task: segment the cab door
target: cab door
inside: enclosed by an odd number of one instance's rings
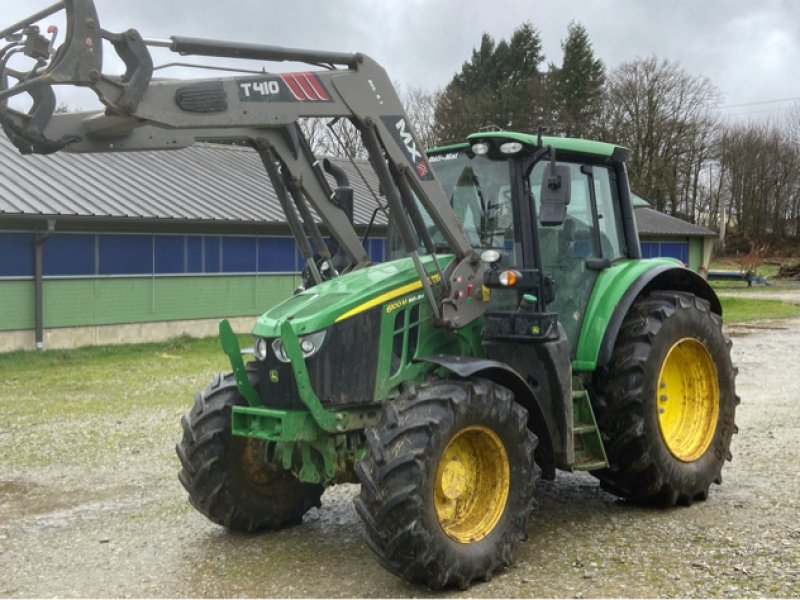
[[[574,356],[585,308],[599,272],[626,254],[622,232],[615,172],[607,166],[565,162],[558,162],[570,169],[571,198],[564,223],[557,226],[541,226],[537,217],[535,226],[538,230],[539,253],[543,273],[555,283],[554,299],[547,304],[546,310],[557,313],[569,341],[570,355]],[[535,214],[539,214],[539,203],[536,197],[549,162],[543,161],[535,165],[529,177],[530,188],[534,194]]]

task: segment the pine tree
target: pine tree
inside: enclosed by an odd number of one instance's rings
[[[596,130],[602,106],[603,89],[605,81],[605,67],[600,59],[596,59],[585,28],[574,21],[569,24],[567,39],[562,41],[563,59],[561,69],[551,69],[554,79],[557,116],[560,130],[569,136],[582,137],[591,137]]]
[[[539,67],[544,60],[541,39],[537,30],[529,23],[525,23],[513,32],[510,41],[501,40],[498,44],[487,32],[483,34],[480,46],[473,49],[471,59],[462,65],[461,71],[455,75],[438,99],[435,114],[437,138],[445,142],[462,141],[466,135],[488,126],[527,131],[534,131],[540,118],[536,103],[531,98],[541,95],[542,77]]]

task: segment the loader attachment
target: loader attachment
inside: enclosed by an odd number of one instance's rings
[[[111,114],[130,115],[135,111],[150,81],[152,74],[152,63],[148,49],[138,32],[131,30],[121,33],[112,33],[102,29],[92,0],[63,0],[0,31],[0,37],[8,43],[0,51],[0,116],[5,132],[22,153],[51,153],[77,141],[77,136],[67,134],[56,139],[47,138],[44,131],[53,116],[56,106],[55,85],[91,86]],[[110,43],[127,68],[125,74],[117,77],[103,76],[103,39]],[[63,43],[56,49],[57,28],[51,25],[47,29],[50,39],[44,36],[38,22],[63,11],[66,21],[66,35]],[[30,110],[24,115],[7,108],[7,98],[27,93],[33,101]],[[20,53],[28,59],[29,67],[22,70],[10,67],[9,62]]]
[[[469,242],[413,130],[393,84],[382,67],[363,54],[331,52],[175,36],[167,40],[145,39],[134,28],[118,34],[102,29],[92,0],[62,0],[0,31],[7,44],[0,49],[0,125],[21,153],[138,151],[185,148],[199,141],[245,144],[257,149],[316,284],[321,281],[320,266],[327,262],[326,273],[338,274],[322,233],[331,235],[350,263],[342,272],[368,266],[371,262],[356,231],[299,126],[302,118],[348,119],[359,132],[386,197],[389,215],[414,263],[436,321],[444,327],[459,328],[482,315],[485,303],[473,301],[473,289],[480,289],[484,267]],[[256,61],[260,64],[251,69],[214,68],[231,73],[215,78],[155,78],[150,47],[161,47],[177,54]],[[420,202],[457,258],[445,269],[434,259],[441,284],[438,299],[418,254],[420,246],[435,255],[434,245],[418,210]],[[68,85],[92,89],[106,109],[92,112],[57,112],[57,88]],[[288,73],[266,72],[261,62],[304,62],[319,70]],[[123,75],[108,74],[103,71],[103,43],[109,45],[126,67]],[[66,21],[66,38],[57,46],[58,31],[46,22],[57,14]],[[10,98],[29,95],[30,107],[26,112],[9,105]]]

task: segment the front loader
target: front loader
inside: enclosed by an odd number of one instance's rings
[[[538,477],[553,479],[558,470],[592,472],[605,490],[634,502],[671,506],[705,499],[730,455],[736,397],[729,339],[723,334],[719,299],[703,279],[672,259],[642,260],[625,167],[628,151],[613,144],[501,131],[477,133],[457,144],[424,152],[386,72],[367,56],[181,37],[149,41],[134,30],[114,34],[101,28],[92,0],[63,0],[1,31],[7,43],[0,53],[0,123],[21,153],[108,152],[184,148],[198,141],[248,144],[259,154],[305,262],[303,287],[256,320],[250,353],[241,350],[227,320],[220,323],[220,339],[233,371],[217,376],[182,420],[179,477],[193,505],[211,520],[235,531],[274,530],[299,523],[327,487],[344,481],[361,483],[355,503],[368,545],[387,569],[401,577],[433,587],[466,587],[510,565],[516,544],[525,537]],[[389,222],[388,261],[372,265],[352,224],[352,193],[342,171],[314,156],[297,122],[306,118],[348,119],[360,134],[384,195]],[[188,79],[154,78],[153,46],[187,55],[249,60],[256,66],[219,77]],[[105,110],[81,113],[55,112],[58,85],[83,86],[95,91]],[[60,47],[41,32],[47,19],[63,11],[68,29]],[[308,63],[315,71],[268,73],[260,65],[279,61]],[[121,77],[104,73],[102,53],[110,46],[126,67]],[[29,109],[11,108],[9,98],[28,95]]]

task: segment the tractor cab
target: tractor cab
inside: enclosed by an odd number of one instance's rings
[[[540,137],[514,133],[495,132],[471,135],[466,143],[429,150],[429,162],[440,181],[467,238],[489,266],[486,283],[491,289],[489,311],[523,311],[555,315],[563,328],[573,358],[585,309],[598,274],[618,260],[629,257],[638,259],[638,238],[632,225],[632,209],[625,201],[628,189],[621,189],[620,182],[625,182],[624,161],[627,151],[609,144],[563,138]],[[429,215],[420,207],[423,218],[439,251],[446,252],[448,248]],[[404,253],[397,236],[390,231],[390,256],[396,257]]]

